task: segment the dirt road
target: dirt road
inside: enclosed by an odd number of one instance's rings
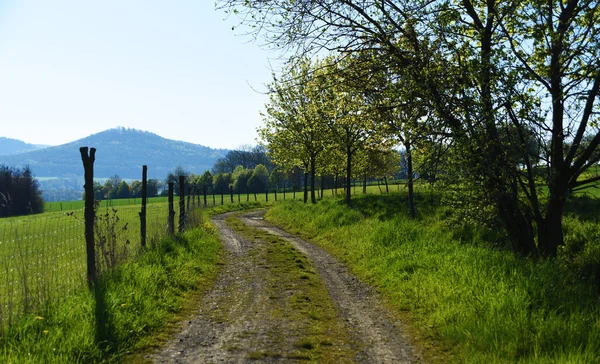
[[[214,286],[202,300],[197,314],[171,342],[151,358],[155,363],[225,363],[297,361],[340,363],[411,363],[420,361],[404,336],[401,326],[385,308],[374,290],[358,280],[341,264],[321,249],[266,222],[262,217],[265,212],[254,212],[237,217],[227,214],[214,217],[212,222],[217,226],[226,251],[225,264]]]

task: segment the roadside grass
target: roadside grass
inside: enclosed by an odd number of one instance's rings
[[[267,293],[269,300],[270,317],[290,324],[272,335],[279,335],[274,339],[281,342],[294,335],[294,347],[285,352],[275,351],[268,348],[247,354],[247,359],[283,358],[323,363],[351,362],[355,353],[352,347],[346,344],[350,339],[337,317],[337,313],[329,297],[327,289],[307,257],[285,240],[262,230],[245,225],[234,215],[226,219],[227,224],[250,241],[263,241],[266,245],[255,252],[258,266],[266,270],[264,277],[267,282]]]
[[[585,363],[600,362],[600,308],[599,304],[600,230],[597,224],[570,216],[565,219],[566,246],[556,260],[536,260],[520,257],[500,247],[498,232],[449,224],[452,212],[442,207],[437,208],[427,204],[427,198],[421,195],[419,219],[409,220],[405,206],[406,194],[390,194],[379,196],[356,196],[351,210],[338,198],[325,199],[314,205],[291,201],[272,207],[267,214],[267,219],[291,232],[310,239],[349,265],[359,277],[374,284],[394,307],[407,319],[428,359],[439,362],[500,363]]]
[[[220,247],[218,237],[214,229],[194,228],[180,236],[163,238],[150,247],[136,259],[127,261],[104,273],[97,284],[96,295],[99,299],[95,300],[93,292],[85,290],[22,317],[0,336],[0,362],[13,363],[63,363],[122,362],[125,356],[134,352],[147,350],[165,340],[164,332],[180,318],[188,303],[200,292],[210,286],[216,275],[216,268]]]

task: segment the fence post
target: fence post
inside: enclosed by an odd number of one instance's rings
[[[265,192],[266,198],[266,202],[268,202],[268,189],[266,189]]]
[[[205,208],[207,205],[207,188],[205,183],[203,186],[204,203]]]
[[[224,193],[223,186],[221,186],[221,205],[224,205]]]
[[[277,200],[277,189],[274,190],[274,196],[276,202]]]
[[[232,205],[234,202],[233,189],[232,185],[229,186],[230,194],[230,198]]]
[[[187,206],[186,211],[189,211],[190,209],[190,205],[191,207],[190,202],[191,202],[190,199],[193,192],[192,191],[188,189],[187,202]]]
[[[94,174],[93,169],[96,149],[94,148],[89,149],[89,156],[88,153],[88,147],[81,147],[80,152],[84,168],[84,176],[85,182],[84,186],[85,192],[85,213],[84,211],[85,223],[86,251],[87,259],[87,279],[89,289],[93,288],[96,277],[95,242],[94,231],[95,210],[94,205],[95,203],[93,189],[93,178]]]
[[[173,235],[175,231],[174,228],[175,221],[174,200],[174,183],[169,181],[168,186],[168,206],[169,210],[168,225],[169,234]]]
[[[185,185],[185,176],[181,175],[180,177],[179,175],[179,194],[180,198],[179,205],[180,212],[179,221],[179,233],[183,233],[184,229],[185,217],[185,189],[184,191]]]
[[[147,165],[143,165],[142,174],[142,196],[140,218],[140,222],[141,244],[142,248],[146,247],[146,240],[147,236],[146,232],[147,214],[146,208],[147,198]]]

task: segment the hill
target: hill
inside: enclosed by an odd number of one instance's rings
[[[179,166],[190,172],[199,174],[212,167],[216,160],[226,154],[228,150],[220,149],[213,149],[205,146],[163,138],[153,133],[134,129],[116,128],[107,130],[67,144],[13,155],[0,155],[0,164],[6,164],[12,166],[22,166],[29,165],[36,176],[49,177],[83,176],[83,170],[79,147],[86,146],[96,148],[95,177],[108,177],[118,174],[121,178],[132,179],[141,179],[141,168],[144,164],[148,165],[148,178],[164,179],[168,172]]]
[[[0,137],[0,156],[16,154],[36,150],[41,149],[47,146],[39,145],[35,145],[27,143],[17,139],[8,138],[4,137]]]

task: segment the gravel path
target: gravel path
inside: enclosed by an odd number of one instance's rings
[[[303,325],[288,318],[270,297],[272,290],[265,276],[264,262],[260,260],[260,250],[266,248],[261,241],[248,241],[226,225],[225,220],[229,214],[212,217],[219,232],[226,251],[225,264],[214,287],[201,300],[197,315],[185,325],[182,331],[159,352],[150,358],[157,363],[227,363],[297,361],[307,361],[304,357],[291,355],[297,348],[294,343],[302,336]],[[351,357],[340,357],[339,362],[374,363],[406,363],[421,362],[402,331],[402,326],[384,306],[374,290],[356,279],[347,268],[321,249],[266,222],[263,218],[264,210],[243,215],[240,220],[250,226],[267,231],[286,240],[307,257],[324,283],[337,313],[340,324],[347,333],[348,342],[332,344],[331,350],[351,352]]]

